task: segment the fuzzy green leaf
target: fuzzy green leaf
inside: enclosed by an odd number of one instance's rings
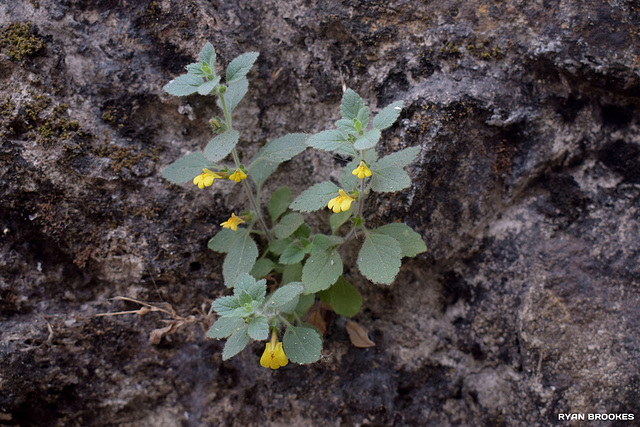
[[[255,264],[250,273],[255,278],[259,279],[264,277],[272,271],[273,271],[276,266],[274,262],[267,258],[262,258],[257,260]]]
[[[410,147],[396,152],[386,156],[380,159],[373,165],[372,169],[382,169],[390,167],[398,167],[402,168],[407,166],[413,162],[416,158],[420,152],[420,147],[414,146],[416,147]]]
[[[303,268],[301,262],[296,264],[286,265],[283,269],[282,280],[282,284],[286,284],[288,283],[301,281],[302,275],[302,270]]]
[[[193,94],[197,92],[200,85],[202,85],[204,81],[201,77],[190,74],[183,74],[174,79],[164,86],[164,90],[171,95],[178,96],[187,96]]]
[[[217,252],[228,253],[233,246],[236,240],[242,238],[243,234],[247,230],[244,228],[240,228],[236,231],[229,229],[222,229],[213,237],[209,240],[208,244],[208,248]]]
[[[179,184],[191,181],[197,176],[201,174],[204,168],[211,168],[215,166],[213,163],[206,159],[201,152],[193,152],[182,157],[165,168],[162,173],[163,177],[173,183]]]
[[[356,128],[355,129],[353,120],[347,119],[339,119],[339,120],[335,122],[335,126],[340,130],[347,133],[348,134],[352,133],[356,133],[358,132]]]
[[[280,239],[284,239],[288,237],[300,227],[304,222],[304,217],[299,213],[295,212],[291,212],[282,217],[278,224],[273,229],[276,238]]]
[[[374,117],[373,124],[376,129],[382,130],[387,128],[393,125],[399,116],[402,109],[403,101],[397,101],[384,108]]]
[[[228,114],[231,114],[246,94],[248,90],[249,86],[248,80],[245,78],[238,80],[233,83],[228,85],[223,95],[225,105],[226,105]],[[216,102],[220,109],[223,109],[223,105],[220,96]]]
[[[220,76],[216,76],[216,77],[209,81],[205,82],[198,87],[198,93],[201,95],[209,95],[214,88],[219,84],[220,80]]]
[[[269,246],[269,250],[276,255],[281,255],[283,252],[289,245],[292,241],[292,239],[284,239],[282,240],[274,240],[270,242]]]
[[[357,93],[350,89],[347,89],[343,96],[340,108],[342,117],[345,119],[351,120],[356,119],[361,108],[365,107],[364,103],[362,99]]]
[[[414,257],[419,254],[425,252],[427,249],[422,237],[410,227],[402,223],[391,223],[383,226],[374,231],[392,237],[400,243],[402,257]]]
[[[266,307],[279,308],[289,303],[301,294],[302,294],[305,288],[304,284],[300,282],[293,282],[285,285],[279,288],[275,291],[267,302]]]
[[[291,209],[303,212],[312,212],[327,207],[328,202],[333,198],[338,196],[338,192],[339,188],[336,185],[329,181],[325,181],[314,185],[301,193],[293,202],[291,205]]]
[[[326,251],[336,246],[340,245],[344,243],[344,238],[338,236],[318,234],[314,236],[313,245],[311,253]]]
[[[286,265],[299,263],[305,257],[305,252],[295,243],[291,243],[282,253],[279,259],[279,262]]]
[[[359,292],[354,286],[341,276],[340,276],[334,285],[318,294],[321,300],[332,307],[337,314],[349,317],[355,316],[359,312],[362,305],[362,298]]]
[[[320,354],[322,347],[322,338],[315,328],[304,326],[295,327],[291,326],[286,329],[283,339],[283,348],[288,358],[295,363],[303,364],[316,362],[320,358]]]
[[[257,186],[261,186],[264,182],[277,168],[279,164],[290,159],[304,151],[307,147],[305,142],[307,137],[306,134],[298,133],[293,134],[289,134],[269,142],[262,147],[254,157],[248,169],[252,178]]]
[[[267,320],[264,316],[257,316],[249,323],[247,332],[250,337],[254,340],[258,341],[265,340],[269,337],[269,328]]]
[[[204,156],[211,161],[214,162],[220,161],[230,154],[238,142],[239,138],[239,132],[235,130],[230,129],[212,139],[205,148],[204,152]]]
[[[329,219],[331,230],[334,235],[342,225],[349,220],[354,210],[353,205],[349,210],[345,211],[341,211],[340,213],[332,213]]]
[[[220,339],[228,337],[246,325],[245,320],[240,317],[221,317],[213,324],[206,334],[207,337],[212,338]]]
[[[338,150],[342,147],[350,144],[347,139],[340,130],[326,130],[317,134],[311,135],[307,141],[308,145],[316,149],[327,151],[334,151]]]
[[[399,242],[393,238],[382,234],[368,233],[359,254],[357,263],[362,274],[374,283],[389,284],[393,281],[400,269],[402,256],[401,249]]]
[[[250,70],[254,63],[257,59],[260,53],[256,52],[249,52],[241,55],[237,57],[233,60],[229,64],[226,71],[226,83],[230,84],[243,78]]]
[[[224,348],[222,356],[223,360],[227,360],[237,354],[245,348],[249,342],[248,327],[244,326],[233,334],[227,341]]]
[[[212,72],[215,70],[216,62],[216,53],[214,48],[210,42],[207,42],[200,52],[199,59],[200,63],[203,64],[205,63],[208,64]]]
[[[239,317],[236,310],[242,306],[236,296],[224,296],[217,299],[213,302],[213,308],[220,316],[233,317]]]
[[[242,273],[249,273],[252,269],[258,256],[258,250],[256,244],[250,236],[248,229],[245,229],[237,239],[233,241],[223,264],[223,276],[227,287],[231,287]]]
[[[291,197],[292,195],[291,188],[287,186],[283,186],[274,191],[270,199],[267,207],[272,223],[275,223],[280,216],[287,210],[291,202]]]
[[[243,273],[238,276],[234,286],[234,293],[240,300],[247,301],[246,295],[252,301],[256,301],[260,303],[264,301],[266,294],[266,280],[262,279],[257,281],[253,276]]]
[[[401,168],[397,167],[389,167],[381,169],[372,170],[371,190],[378,192],[395,192],[410,187],[411,183],[411,180],[407,173]]]
[[[374,128],[363,135],[357,138],[354,143],[353,147],[358,150],[364,150],[375,147],[379,140],[380,140],[381,134],[380,130]]]
[[[361,123],[362,127],[362,130],[366,128],[369,122],[369,115],[370,111],[368,107],[363,107],[359,109],[357,116],[357,120]]]
[[[339,253],[334,249],[312,252],[303,267],[302,280],[307,286],[305,293],[314,293],[328,288],[335,283],[335,282],[342,273],[343,269],[343,264]]]
[[[315,301],[315,294],[311,294],[305,295],[303,294],[299,296],[298,302],[294,310],[296,314],[300,317],[304,316],[313,305]]]

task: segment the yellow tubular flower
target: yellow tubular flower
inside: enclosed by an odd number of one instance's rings
[[[266,344],[265,350],[260,360],[260,365],[266,368],[277,369],[288,364],[288,359],[286,355],[283,350],[282,343],[278,341],[277,332],[273,330],[270,342]]]
[[[370,170],[364,162],[365,161],[361,161],[358,167],[352,171],[352,174],[360,179],[364,179],[366,177],[370,177],[372,174],[371,170]]]
[[[233,230],[233,231],[237,231],[238,225],[245,222],[245,220],[240,217],[237,217],[234,212],[233,214],[232,212],[232,216],[226,221],[220,224],[223,228],[229,228]]]
[[[339,191],[339,196],[332,199],[328,202],[328,208],[333,210],[334,213],[338,213],[342,211],[346,211],[350,209],[351,204],[355,199],[341,189]]]
[[[229,179],[234,181],[238,183],[242,180],[246,179],[247,177],[247,175],[240,169],[236,169],[234,173],[229,176]]]
[[[215,179],[219,179],[225,177],[221,174],[213,172],[206,168],[203,168],[203,173],[197,176],[193,179],[193,183],[202,189],[206,186],[207,187],[212,185]]]

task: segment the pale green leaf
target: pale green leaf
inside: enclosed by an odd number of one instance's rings
[[[242,233],[241,237],[233,241],[223,264],[223,276],[227,287],[231,287],[242,273],[249,273],[252,269],[258,256],[258,250],[256,244],[251,237],[248,230]]]
[[[411,180],[407,173],[400,167],[389,167],[380,169],[372,170],[371,187],[372,190],[378,192],[395,192],[410,187],[411,183]]]
[[[230,129],[212,139],[205,148],[204,152],[204,156],[211,161],[214,162],[220,161],[230,154],[238,142],[239,138],[239,132],[233,129]]]
[[[236,296],[224,296],[217,299],[213,302],[213,310],[221,316],[227,316],[227,317],[236,315],[236,309],[240,308],[241,305]]]
[[[401,253],[403,257],[413,257],[427,250],[426,246],[421,236],[410,227],[402,223],[391,223],[378,228],[375,232],[384,234],[394,238],[399,242],[401,249]]]
[[[204,157],[204,155],[200,152],[193,152],[182,157],[165,168],[162,173],[163,177],[173,183],[179,184],[189,182],[202,173],[204,168],[213,168],[215,165]]]
[[[240,228],[236,231],[229,229],[222,229],[213,237],[209,240],[208,244],[208,248],[215,251],[223,253],[227,253],[233,247],[234,243],[237,239],[243,238],[243,235],[248,232],[246,228]]]
[[[247,332],[250,337],[254,340],[259,341],[266,340],[269,336],[269,328],[267,320],[264,316],[257,316],[249,323]]]
[[[256,301],[260,303],[264,301],[266,294],[266,280],[262,279],[257,281],[253,276],[243,273],[238,276],[234,286],[234,293],[238,298],[246,301],[245,295],[249,296],[249,300]]]
[[[387,128],[393,125],[399,116],[402,109],[403,101],[397,101],[384,108],[374,117],[373,124],[376,129],[382,130]]]
[[[174,79],[164,86],[164,90],[171,95],[178,96],[185,96],[193,94],[197,92],[200,85],[204,82],[201,77],[190,74],[183,74]]]
[[[307,286],[305,293],[314,293],[329,288],[338,278],[342,274],[343,268],[343,264],[339,253],[334,249],[322,250],[324,251],[313,252],[309,257],[305,263],[302,274],[302,280]]]
[[[277,168],[279,164],[290,159],[304,151],[307,147],[305,142],[307,138],[306,134],[298,133],[293,134],[289,134],[269,142],[262,147],[254,157],[248,169],[251,176],[257,186],[261,186],[264,182]]]
[[[280,256],[279,261],[282,264],[286,265],[299,263],[304,258],[305,254],[303,250],[296,243],[292,243],[288,246],[287,246]]]
[[[341,211],[340,213],[332,213],[329,220],[331,229],[334,235],[342,225],[349,220],[354,210],[353,205],[349,210],[345,211]]]
[[[291,209],[303,212],[312,212],[327,207],[328,201],[339,195],[338,191],[339,189],[336,185],[329,181],[325,181],[314,185],[303,192],[292,202]]]
[[[326,130],[317,134],[311,135],[307,141],[308,145],[316,149],[327,151],[336,151],[345,146],[350,144],[347,139],[340,130]]]
[[[372,166],[371,170],[378,169],[382,169],[392,167],[398,167],[402,168],[407,166],[413,162],[416,158],[420,152],[420,147],[410,147],[391,154],[384,157],[380,159]]]
[[[202,70],[203,63],[193,63],[191,64],[190,64],[185,67],[188,73],[188,74],[199,77],[206,77],[207,73]]]
[[[363,135],[359,136],[354,143],[353,147],[358,150],[364,150],[375,147],[379,140],[380,140],[381,134],[380,130],[374,128]]]
[[[298,282],[293,282],[285,285],[277,289],[272,295],[267,302],[266,307],[279,308],[289,303],[303,293],[305,288],[304,283]]]
[[[362,129],[366,128],[369,122],[369,115],[370,111],[368,107],[364,106],[366,107],[361,107],[357,115],[357,119],[362,125]]]
[[[206,334],[207,337],[212,338],[220,339],[228,337],[246,325],[245,320],[240,317],[221,317],[213,324]]]
[[[302,270],[303,268],[301,262],[296,264],[286,265],[283,269],[282,280],[282,284],[286,284],[288,283],[301,281],[302,275]]]
[[[262,258],[257,260],[255,264],[250,273],[254,277],[258,279],[264,277],[272,271],[277,265],[271,260],[267,258]]]
[[[305,295],[300,295],[296,306],[294,310],[296,314],[300,317],[304,316],[309,310],[313,305],[315,301],[315,294],[311,294]]]
[[[357,129],[354,127],[353,120],[347,119],[339,119],[339,120],[335,122],[335,126],[340,130],[347,133],[347,134],[352,133],[357,133]]]
[[[248,90],[249,86],[248,80],[245,78],[241,78],[243,79],[238,80],[233,83],[228,85],[222,97],[227,108],[227,111],[230,115],[246,94]],[[217,104],[221,110],[223,109],[223,105],[220,97],[218,97]]]
[[[275,223],[280,216],[287,210],[291,202],[291,197],[292,195],[291,188],[287,186],[283,186],[274,191],[269,201],[267,206],[268,210],[272,223]]]
[[[400,269],[402,256],[401,249],[399,242],[393,238],[382,234],[368,233],[358,256],[358,266],[362,274],[374,283],[389,284],[393,281]]]
[[[353,175],[352,173],[358,166],[360,161],[356,158],[351,161],[344,167],[338,180],[341,186],[345,191],[349,192],[354,190],[360,184],[360,179]],[[365,162],[369,165],[373,165],[377,159],[377,155],[374,149],[370,149],[365,151]]]
[[[210,94],[213,89],[219,84],[220,80],[220,76],[216,76],[215,78],[206,82],[205,82],[198,87],[198,93],[201,95],[206,95]]]
[[[248,327],[246,326],[240,329],[233,334],[227,341],[224,348],[222,358],[223,360],[227,360],[237,354],[245,348],[249,342]]]
[[[350,89],[347,89],[343,96],[340,108],[342,117],[345,119],[352,120],[356,118],[361,108],[365,107],[364,103],[362,99],[357,93]]]
[[[291,212],[282,217],[278,224],[273,229],[276,238],[280,239],[284,239],[288,237],[300,227],[304,222],[304,217],[299,213],[295,212]]]
[[[322,252],[344,243],[344,238],[338,236],[318,234],[314,236],[313,245],[311,253]]]
[[[269,243],[269,250],[276,255],[281,255],[285,249],[286,249],[293,240],[291,239],[285,239],[281,240],[274,240]]]
[[[322,337],[313,327],[301,326],[295,327],[291,326],[286,329],[283,339],[283,348],[288,358],[295,363],[303,364],[316,362],[320,358],[320,354],[322,347]]]
[[[354,286],[341,276],[340,276],[334,285],[328,289],[321,292],[318,295],[323,302],[331,306],[337,314],[349,317],[355,316],[359,312],[362,305],[362,298],[359,292]]]
[[[250,70],[254,63],[257,59],[260,53],[256,52],[249,52],[241,55],[237,57],[233,60],[229,64],[226,71],[226,83],[230,84],[243,78]]]
[[[199,59],[200,63],[204,63],[208,64],[212,72],[215,70],[216,62],[216,53],[214,48],[210,42],[207,42],[200,52]]]

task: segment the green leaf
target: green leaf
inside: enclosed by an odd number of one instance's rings
[[[350,89],[347,89],[343,96],[340,109],[341,110],[341,114],[344,119],[352,120],[357,118],[359,112],[361,108],[365,107],[364,103],[362,99],[357,93]]]
[[[289,303],[303,293],[305,288],[304,283],[298,282],[293,282],[285,285],[277,289],[272,295],[268,301],[265,307],[279,308]]]
[[[227,287],[231,287],[242,273],[249,273],[252,269],[258,256],[258,250],[256,244],[250,236],[248,228],[245,230],[239,238],[233,241],[223,264],[223,276]]]
[[[273,271],[276,265],[273,261],[267,258],[260,258],[255,264],[250,273],[255,278],[259,279],[264,277],[272,271]]]
[[[311,232],[311,228],[305,223],[304,223],[294,232],[293,237],[294,237],[301,240],[306,239],[310,236]]]
[[[215,165],[204,157],[204,155],[200,152],[194,152],[184,156],[176,161],[172,163],[163,170],[162,175],[166,179],[173,183],[179,184],[191,181],[197,176],[201,174],[204,168],[213,168]]]
[[[255,278],[248,274],[244,273],[244,274],[239,275],[234,286],[234,294],[241,300],[245,300],[244,295],[246,294],[250,300],[261,303],[264,301],[266,294],[266,280],[262,279],[257,282]]]
[[[233,129],[230,129],[212,139],[205,148],[204,152],[204,156],[212,162],[216,162],[225,158],[235,147],[239,139],[239,132]]]
[[[421,236],[410,227],[402,223],[391,223],[383,226],[374,231],[392,237],[400,243],[402,257],[413,257],[427,250],[426,246]]]
[[[228,337],[246,325],[245,320],[240,317],[221,317],[213,324],[206,334],[207,337],[212,338],[220,339]]]
[[[214,72],[216,64],[216,53],[214,48],[210,42],[207,42],[200,52],[199,59],[200,63],[204,63],[208,64],[212,72]]]
[[[249,336],[253,339],[257,341],[266,340],[269,335],[269,328],[267,319],[263,316],[257,316],[249,323],[247,332]]]
[[[389,167],[382,169],[372,170],[371,189],[377,192],[394,192],[402,190],[411,186],[411,180],[407,173],[402,168],[396,167]]]
[[[416,158],[420,152],[420,147],[410,147],[391,154],[380,159],[372,166],[371,170],[378,169],[382,169],[392,167],[398,167],[402,168],[407,166],[413,162]]]
[[[229,64],[226,71],[226,83],[230,84],[243,78],[250,70],[254,63],[257,59],[260,53],[256,52],[249,52],[241,55],[237,57],[233,60]]]
[[[267,207],[272,223],[275,223],[280,216],[287,210],[290,204],[292,195],[291,188],[287,186],[283,186],[274,191],[270,199]]]
[[[249,342],[248,327],[246,326],[240,329],[233,334],[227,341],[224,348],[222,356],[223,360],[227,360],[237,354],[245,348]]]
[[[233,83],[228,85],[223,95],[225,105],[226,105],[228,114],[230,115],[247,93],[249,86],[248,80],[245,78],[238,80]],[[217,104],[221,110],[223,109],[223,105],[220,97],[218,97]]]
[[[311,327],[303,326],[293,327],[295,326],[289,326],[286,331],[283,338],[283,348],[288,358],[295,363],[303,364],[316,362],[320,358],[320,354],[322,347],[322,339],[317,330]]]
[[[381,134],[380,130],[375,128],[359,137],[358,137],[354,143],[353,147],[358,150],[364,150],[375,147],[379,140],[380,140]]]
[[[315,302],[315,294],[310,294],[306,295],[302,294],[299,298],[298,302],[294,310],[296,314],[300,317],[304,316]]]
[[[328,202],[333,198],[338,196],[338,192],[339,188],[336,185],[329,181],[325,181],[314,185],[301,193],[293,202],[290,207],[294,210],[304,212],[312,212],[327,207]]]
[[[387,128],[393,125],[399,116],[402,109],[403,101],[397,101],[384,108],[374,117],[373,124],[376,129],[382,130]]]
[[[282,217],[278,224],[273,229],[275,235],[277,239],[284,239],[288,237],[300,227],[304,222],[304,217],[299,213],[295,212],[291,212]]]
[[[286,265],[299,263],[304,258],[305,254],[303,250],[296,243],[292,243],[283,251],[279,259],[279,263]]]
[[[248,169],[252,178],[257,186],[261,186],[264,182],[277,168],[279,164],[290,159],[304,151],[307,147],[305,142],[307,138],[306,134],[298,133],[293,134],[289,134],[269,142],[258,151]]]
[[[329,236],[321,234],[314,235],[313,245],[311,253],[322,252],[344,243],[344,238],[337,236]]]
[[[382,234],[368,233],[359,254],[357,263],[362,274],[374,283],[389,284],[393,281],[400,269],[402,256],[399,242],[393,238]]]
[[[293,282],[297,282],[301,281],[302,275],[302,270],[303,268],[301,263],[296,263],[298,264],[285,265],[282,276],[282,284],[285,284]]]
[[[198,93],[201,95],[209,95],[214,88],[219,84],[220,80],[220,76],[216,76],[216,77],[202,84],[198,87]]]
[[[329,249],[311,253],[303,268],[302,276],[302,280],[307,286],[305,293],[314,293],[329,288],[338,278],[342,274],[343,268],[343,264],[339,253],[334,249]]]
[[[200,85],[203,84],[203,80],[201,77],[190,74],[183,74],[174,79],[164,86],[164,90],[171,95],[178,96],[185,96],[193,94],[197,92]]]
[[[369,122],[369,115],[370,111],[368,107],[364,106],[366,107],[361,107],[359,111],[356,118],[362,125],[362,129],[366,128]]]
[[[340,213],[332,213],[329,220],[332,232],[334,235],[342,225],[349,220],[354,210],[353,205],[349,210],[345,211],[341,211]]]
[[[354,134],[358,132],[356,128],[354,126],[353,120],[345,119],[339,119],[339,120],[335,122],[335,126],[340,130],[347,133],[348,134]]]
[[[355,316],[359,312],[362,305],[362,298],[359,292],[354,286],[341,276],[340,276],[334,285],[328,289],[319,293],[318,295],[323,302],[331,306],[337,314],[349,317]]]
[[[350,144],[347,139],[340,130],[326,130],[317,134],[310,136],[307,142],[308,145],[316,149],[327,151],[335,151],[341,148],[349,146]]]
[[[276,255],[281,255],[283,252],[289,245],[292,241],[292,239],[284,239],[282,240],[274,240],[270,242],[269,246],[269,250]]]
[[[208,244],[208,248],[215,251],[222,253],[228,253],[233,246],[235,241],[243,236],[247,229],[242,228],[235,231],[228,229],[222,229],[213,237],[209,240]]]
[[[203,63],[193,63],[191,64],[190,64],[185,67],[188,73],[188,74],[199,77],[206,77],[207,73],[202,70]]]
[[[220,316],[224,316],[231,317],[229,316],[237,317],[236,313],[236,309],[240,308],[241,305],[236,296],[224,296],[217,299],[213,302],[213,308]]]

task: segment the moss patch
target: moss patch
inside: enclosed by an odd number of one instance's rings
[[[22,61],[27,57],[32,56],[44,49],[46,45],[43,39],[37,33],[35,29],[30,22],[22,23],[15,22],[4,26],[0,32],[0,49],[6,53],[10,59],[17,61]]]

